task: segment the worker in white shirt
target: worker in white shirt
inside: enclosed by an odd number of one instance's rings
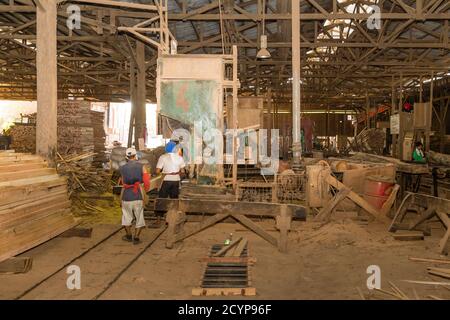
[[[181,179],[181,174],[184,174],[185,163],[183,158],[180,154],[182,149],[177,149],[177,144],[171,140],[165,147],[166,153],[162,155],[159,159],[157,163],[156,170],[157,175],[161,173],[164,175],[163,182],[159,191],[159,198],[168,198],[177,199],[179,196],[180,183]]]

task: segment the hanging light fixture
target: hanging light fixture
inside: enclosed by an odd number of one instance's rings
[[[257,54],[257,58],[260,59],[266,59],[271,57],[270,53],[267,49],[267,36],[265,35],[261,35],[260,42],[260,47],[261,47]]]
[[[263,10],[262,29],[262,34],[260,38],[260,49],[257,53],[257,56],[255,56],[259,59],[266,59],[271,57],[271,55],[269,51],[267,49],[267,37],[265,34],[265,12],[266,8],[265,4],[265,0],[263,2]]]

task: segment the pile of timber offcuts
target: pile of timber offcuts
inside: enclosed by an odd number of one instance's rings
[[[58,175],[55,169],[47,168],[46,162],[39,156],[8,151],[1,151],[0,156],[0,262],[10,258],[38,245],[54,237],[75,226],[77,222],[70,212],[71,203],[67,194],[67,185],[66,178]]]
[[[105,171],[101,168],[97,168],[92,165],[86,164],[84,160],[95,155],[94,153],[91,152],[78,155],[72,155],[69,157],[63,157],[58,152],[57,167],[58,173],[67,177],[68,181],[69,195],[71,197],[75,196],[79,193],[86,192],[97,194],[102,194],[111,191],[111,174]]]
[[[353,151],[366,152],[371,154],[375,154],[382,155],[385,143],[386,133],[381,129],[371,128],[373,129],[365,129],[359,133],[351,144],[351,148]]]

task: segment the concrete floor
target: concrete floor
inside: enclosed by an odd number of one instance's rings
[[[237,223],[220,223],[186,240],[171,250],[165,248],[163,235],[138,259],[100,299],[199,299],[191,296],[191,289],[198,286],[204,267],[200,259],[205,256],[213,244],[222,243],[232,231],[235,237],[244,236],[248,238],[250,255],[258,260],[252,268],[253,285],[257,291],[256,299],[362,299],[356,288],[360,288],[367,299],[389,299],[386,295],[370,293],[366,286],[368,275],[365,271],[369,265],[378,265],[381,269],[382,289],[390,290],[389,281],[393,282],[412,299],[418,297],[425,300],[429,294],[450,300],[450,290],[443,287],[406,283],[399,280],[449,281],[428,275],[425,269],[433,264],[408,261],[408,256],[439,258],[437,251],[438,242],[443,230],[433,229],[433,235],[422,241],[396,241],[386,232],[384,227],[376,222],[372,222],[365,226],[351,220],[342,220],[323,225],[311,222],[294,222],[290,233],[289,254],[283,254],[267,242]],[[121,240],[122,231],[74,263],[81,268],[81,290],[68,290],[66,284],[68,274],[63,270],[22,298],[27,299],[93,299],[143,247],[158,230],[146,228],[142,237],[143,243],[136,246]],[[12,299],[62,266],[117,228],[117,224],[96,224],[91,238],[56,238],[23,254],[33,258],[33,269],[26,274],[0,275],[0,299]],[[275,235],[274,222],[265,221],[260,224]],[[186,229],[192,227],[195,223],[186,223]]]

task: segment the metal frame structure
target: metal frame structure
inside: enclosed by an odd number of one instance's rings
[[[144,33],[155,31],[151,25],[166,7],[168,14],[164,17],[162,26],[171,29],[153,39],[164,38],[163,48],[167,51],[171,32],[178,40],[178,53],[230,53],[233,45],[238,47],[240,66],[241,92],[245,94],[259,94],[272,87],[274,99],[286,100],[289,109],[292,73],[291,48],[291,1],[265,1],[265,9],[262,0],[225,0],[205,1],[165,0],[160,8],[153,4],[142,4],[137,1],[99,0],[74,0],[70,1],[58,1],[57,26],[58,92],[60,98],[81,96],[89,99],[118,101],[129,100],[129,58],[134,56],[129,45],[130,36],[147,43],[155,44]],[[350,1],[336,0],[300,0],[301,31],[300,36],[302,86],[301,91],[302,109],[319,108],[325,104],[343,108],[365,110],[366,92],[371,101],[384,100],[391,94],[392,86],[398,91],[401,84],[414,86],[420,78],[427,78],[433,70],[435,77],[446,75],[449,70],[449,37],[450,3],[442,0],[419,1],[405,0]],[[0,0],[0,61],[0,99],[36,99],[36,8],[42,0]],[[154,85],[156,61],[156,49],[146,46],[147,99],[154,99]],[[263,17],[272,59],[259,61],[255,59]],[[66,25],[68,4],[80,5],[82,17],[80,30],[69,30]],[[371,16],[366,7],[370,3],[377,4],[381,10],[381,30],[368,30],[365,21]]]

